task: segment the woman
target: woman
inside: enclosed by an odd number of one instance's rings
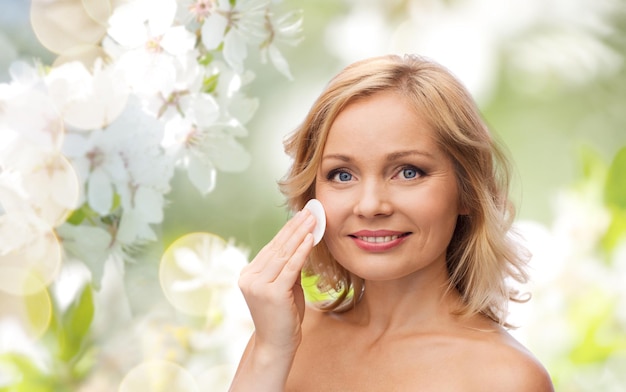
[[[291,209],[297,212],[241,273],[240,284],[255,323],[255,332],[245,352],[230,390],[236,391],[553,391],[551,380],[542,365],[506,332],[507,303],[523,299],[505,285],[505,278],[526,282],[524,254],[508,234],[514,215],[508,196],[508,175],[506,161],[465,88],[442,66],[415,56],[385,56],[354,63],[335,77],[317,100],[305,120],[286,143],[286,150],[295,161],[280,185]],[[309,199],[318,198],[326,210],[327,229],[322,242],[314,247],[312,235],[316,219],[303,206]],[[333,300],[306,305],[300,283],[301,271],[318,277],[318,287]]]

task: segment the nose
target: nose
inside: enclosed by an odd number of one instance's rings
[[[387,187],[383,184],[376,182],[363,183],[354,205],[353,212],[355,215],[366,218],[370,218],[387,216],[393,214],[393,207]]]

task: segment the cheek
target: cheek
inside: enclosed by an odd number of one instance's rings
[[[415,225],[425,230],[432,230],[445,236],[450,232],[454,230],[459,212],[458,205],[454,192],[447,193],[441,192],[424,192],[419,194],[405,195],[405,197],[396,199],[396,205],[408,216],[410,216]]]
[[[441,241],[449,242],[455,229],[458,218],[458,207],[454,200],[446,200],[444,203],[442,199],[442,202],[428,206],[432,208],[424,208],[424,219],[429,221],[433,229],[438,235]]]
[[[338,218],[340,214],[340,212],[337,207],[338,203],[323,197],[323,196],[316,195],[316,197],[321,203],[324,208],[325,215],[326,219],[326,231],[333,230],[336,226],[336,222],[338,222]]]
[[[350,208],[345,201],[339,198],[331,192],[329,192],[322,187],[316,192],[316,197],[321,203],[324,208],[326,219],[326,231],[325,238],[328,239],[333,235],[337,235],[341,228],[343,222],[345,222],[349,215]]]

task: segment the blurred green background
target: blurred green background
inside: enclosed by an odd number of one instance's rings
[[[242,173],[220,174],[216,191],[205,197],[198,195],[182,175],[175,184],[163,229],[169,239],[192,230],[212,231],[235,239],[256,252],[286,220],[282,196],[277,192],[276,182],[284,173],[289,163],[282,150],[282,139],[297,126],[327,81],[349,62],[365,57],[392,52],[413,52],[432,57],[457,73],[473,92],[486,119],[510,151],[517,170],[514,193],[519,209],[519,217],[549,223],[553,217],[553,194],[582,175],[581,150],[589,147],[609,162],[626,140],[626,71],[623,65],[626,48],[626,1],[529,2],[519,12],[520,2],[502,2],[483,0],[394,0],[390,1],[284,0],[280,6],[286,10],[301,9],[304,16],[304,40],[296,47],[281,47],[290,65],[295,80],[289,81],[252,53],[246,65],[258,75],[245,92],[260,99],[260,108],[249,124],[250,136],[241,141],[253,155],[251,168]],[[0,27],[5,34],[0,39],[3,51],[0,57],[0,80],[7,81],[6,69],[13,58],[35,58],[50,62],[54,57],[39,44],[29,25],[27,0],[3,0]]]
[[[626,391],[626,253],[624,245],[626,198],[626,168],[618,153],[626,144],[626,1],[595,1],[401,0],[285,0],[280,7],[302,9],[304,17],[304,39],[298,47],[280,47],[289,62],[295,80],[289,81],[254,55],[246,63],[258,75],[245,92],[260,99],[260,108],[248,126],[251,135],[241,141],[252,154],[252,166],[242,173],[219,173],[216,190],[203,198],[184,176],[176,176],[162,227],[163,248],[180,236],[197,230],[215,233],[249,249],[251,257],[270,239],[288,217],[276,184],[290,163],[282,151],[282,139],[297,126],[327,81],[345,65],[360,58],[391,52],[413,52],[430,56],[446,65],[469,86],[492,129],[509,149],[517,171],[512,192],[519,209],[518,220],[542,230],[544,249],[535,249],[541,262],[549,263],[559,250],[559,267],[535,266],[536,272],[548,271],[549,277],[534,275],[537,281],[536,305],[522,315],[520,336],[548,367],[561,391]],[[12,59],[37,57],[49,62],[53,57],[39,45],[29,26],[27,0],[1,0],[0,77],[7,81],[6,68]],[[599,224],[598,232],[584,232],[596,226],[596,211],[608,211],[610,224]],[[577,235],[590,242],[590,248],[577,249]],[[562,244],[563,233],[569,233],[571,242]],[[601,272],[588,274],[589,264]],[[613,277],[601,282],[598,277]]]
[[[483,65],[490,73],[484,87],[476,86],[475,90],[489,90],[477,98],[486,119],[510,150],[517,172],[514,192],[521,219],[532,219],[547,223],[553,219],[554,192],[572,183],[582,175],[581,150],[591,148],[609,162],[626,140],[626,72],[622,64],[626,48],[626,19],[621,9],[603,20],[612,31],[606,36],[586,32],[612,51],[615,58],[604,64],[590,48],[563,48],[563,53],[554,53],[564,64],[560,67],[540,69],[534,73],[518,68],[516,46],[541,44],[539,37],[548,42],[553,34],[557,50],[561,33],[557,21],[553,27],[545,19],[491,47],[490,60]],[[346,64],[360,57],[342,56],[328,42],[343,40],[341,28],[367,30],[369,25],[384,23],[389,35],[396,26],[409,19],[406,9],[409,2],[360,2],[320,0],[312,1],[285,2],[286,6],[302,8],[304,16],[304,41],[295,48],[284,48],[295,79],[289,82],[267,65],[250,66],[258,73],[248,93],[261,99],[260,109],[249,125],[251,135],[243,141],[253,155],[252,165],[245,173],[220,175],[216,191],[203,198],[191,189],[184,178],[179,178],[173,194],[173,204],[168,210],[164,229],[174,237],[190,229],[214,231],[249,246],[253,253],[269,240],[286,219],[281,195],[277,191],[276,182],[284,173],[289,163],[282,150],[282,139],[297,126],[327,81]],[[396,51],[391,45],[372,45],[365,34],[361,37],[350,36],[343,45],[347,48],[356,45],[364,48],[357,53],[362,57]],[[376,15],[383,20],[351,20],[360,7],[369,7],[388,14]],[[466,53],[468,42],[459,38],[459,43],[450,45],[445,50]],[[440,1],[442,7],[457,7],[472,1]],[[478,28],[487,21],[478,19],[463,24],[469,29]],[[462,69],[464,61],[461,56],[459,62],[447,65],[455,70]],[[570,45],[576,45],[578,31],[573,31]],[[563,68],[571,67],[572,78],[568,78]],[[542,56],[540,46],[533,55]],[[418,44],[413,51],[420,53]],[[470,56],[481,56],[478,51]]]

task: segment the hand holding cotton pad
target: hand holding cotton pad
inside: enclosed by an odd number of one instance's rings
[[[310,199],[303,208],[308,210],[312,213],[316,220],[316,224],[312,234],[314,238],[314,245],[317,245],[321,240],[324,234],[326,225],[326,221],[325,212],[323,207],[320,201],[316,199]]]

